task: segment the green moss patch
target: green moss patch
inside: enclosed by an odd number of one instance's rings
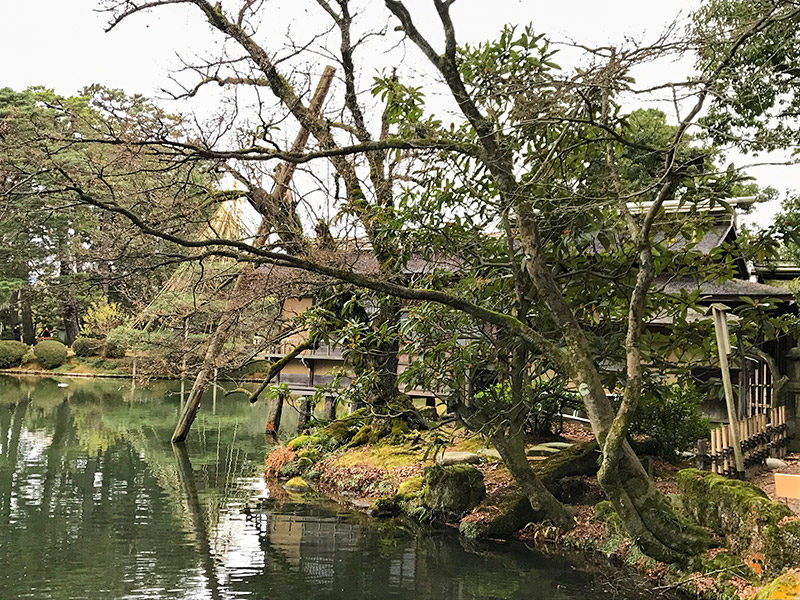
[[[800,564],[800,521],[785,519],[793,514],[785,504],[770,500],[762,490],[747,482],[728,479],[712,473],[693,469],[687,469],[678,472],[677,481],[684,508],[694,521],[725,537],[730,549],[746,558],[753,557],[766,574],[777,575],[782,569]]]
[[[482,473],[472,465],[435,466],[427,468],[424,473],[424,481],[423,502],[435,514],[446,520],[460,517],[480,503],[486,495],[485,487]]]

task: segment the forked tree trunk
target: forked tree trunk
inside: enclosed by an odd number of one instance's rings
[[[618,462],[611,460],[611,469],[601,469],[598,478],[607,496],[614,506],[627,531],[645,553],[652,557],[665,562],[676,562],[698,553],[708,546],[709,539],[707,533],[677,513],[665,497],[654,485],[628,443],[624,440]],[[624,420],[615,420],[616,415],[606,395],[586,337],[562,295],[542,257],[534,215],[528,206],[517,207],[521,244],[529,258],[525,267],[539,294],[562,331],[566,347],[565,365],[583,400],[595,435],[604,452],[604,465],[608,460],[606,438],[619,432],[612,430],[624,427]]]

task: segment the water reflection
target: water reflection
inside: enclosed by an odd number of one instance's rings
[[[186,448],[168,443],[180,404],[177,385],[162,383],[135,389],[115,381],[68,380],[68,388],[59,388],[55,380],[30,380],[0,377],[0,598],[104,599],[318,599],[404,598],[470,600],[497,598],[619,598],[602,586],[596,574],[573,570],[564,560],[534,554],[515,545],[497,546],[490,552],[462,546],[457,535],[411,535],[395,526],[378,526],[329,503],[309,504],[274,485],[265,488],[260,472],[263,466],[263,426],[268,408],[219,395],[215,410],[201,410]]]

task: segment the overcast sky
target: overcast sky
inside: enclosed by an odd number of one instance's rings
[[[101,4],[96,0],[0,0],[0,85],[20,89],[35,85],[50,87],[63,94],[73,94],[88,84],[96,83],[153,96],[169,84],[167,76],[178,64],[176,54],[190,58],[219,42],[219,36],[212,32],[194,7],[182,5],[163,7],[135,17],[106,34],[107,16],[96,11]],[[585,0],[536,1],[532,0],[458,0],[452,11],[461,42],[475,42],[492,38],[505,23],[533,24],[534,29],[556,39],[574,39],[590,45],[616,44],[627,37],[654,39],[675,17],[685,16],[700,3],[696,0],[648,1],[621,0],[601,2]],[[267,0],[265,23],[292,22],[295,36],[315,30],[320,18],[319,8],[314,0]],[[771,185],[781,190],[800,188],[800,180],[794,167],[758,167],[749,171],[763,185]],[[423,30],[435,32],[431,0],[408,0],[407,4]],[[758,222],[769,222],[775,206],[759,210]]]

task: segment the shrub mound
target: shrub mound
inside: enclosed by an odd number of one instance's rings
[[[72,343],[72,348],[76,356],[83,357],[94,356],[98,356],[102,353],[104,342],[100,339],[84,337],[79,337]]]
[[[11,368],[19,366],[21,364],[23,357],[28,352],[28,346],[22,342],[11,340],[0,341],[0,368]]]
[[[103,353],[103,357],[115,359],[124,358],[127,350],[130,344],[130,329],[123,327],[117,327],[109,333],[106,338]]]
[[[54,369],[62,365],[66,362],[67,354],[67,349],[65,345],[59,341],[53,340],[45,340],[38,343],[34,348],[34,353],[39,363],[44,367],[48,369]]]

